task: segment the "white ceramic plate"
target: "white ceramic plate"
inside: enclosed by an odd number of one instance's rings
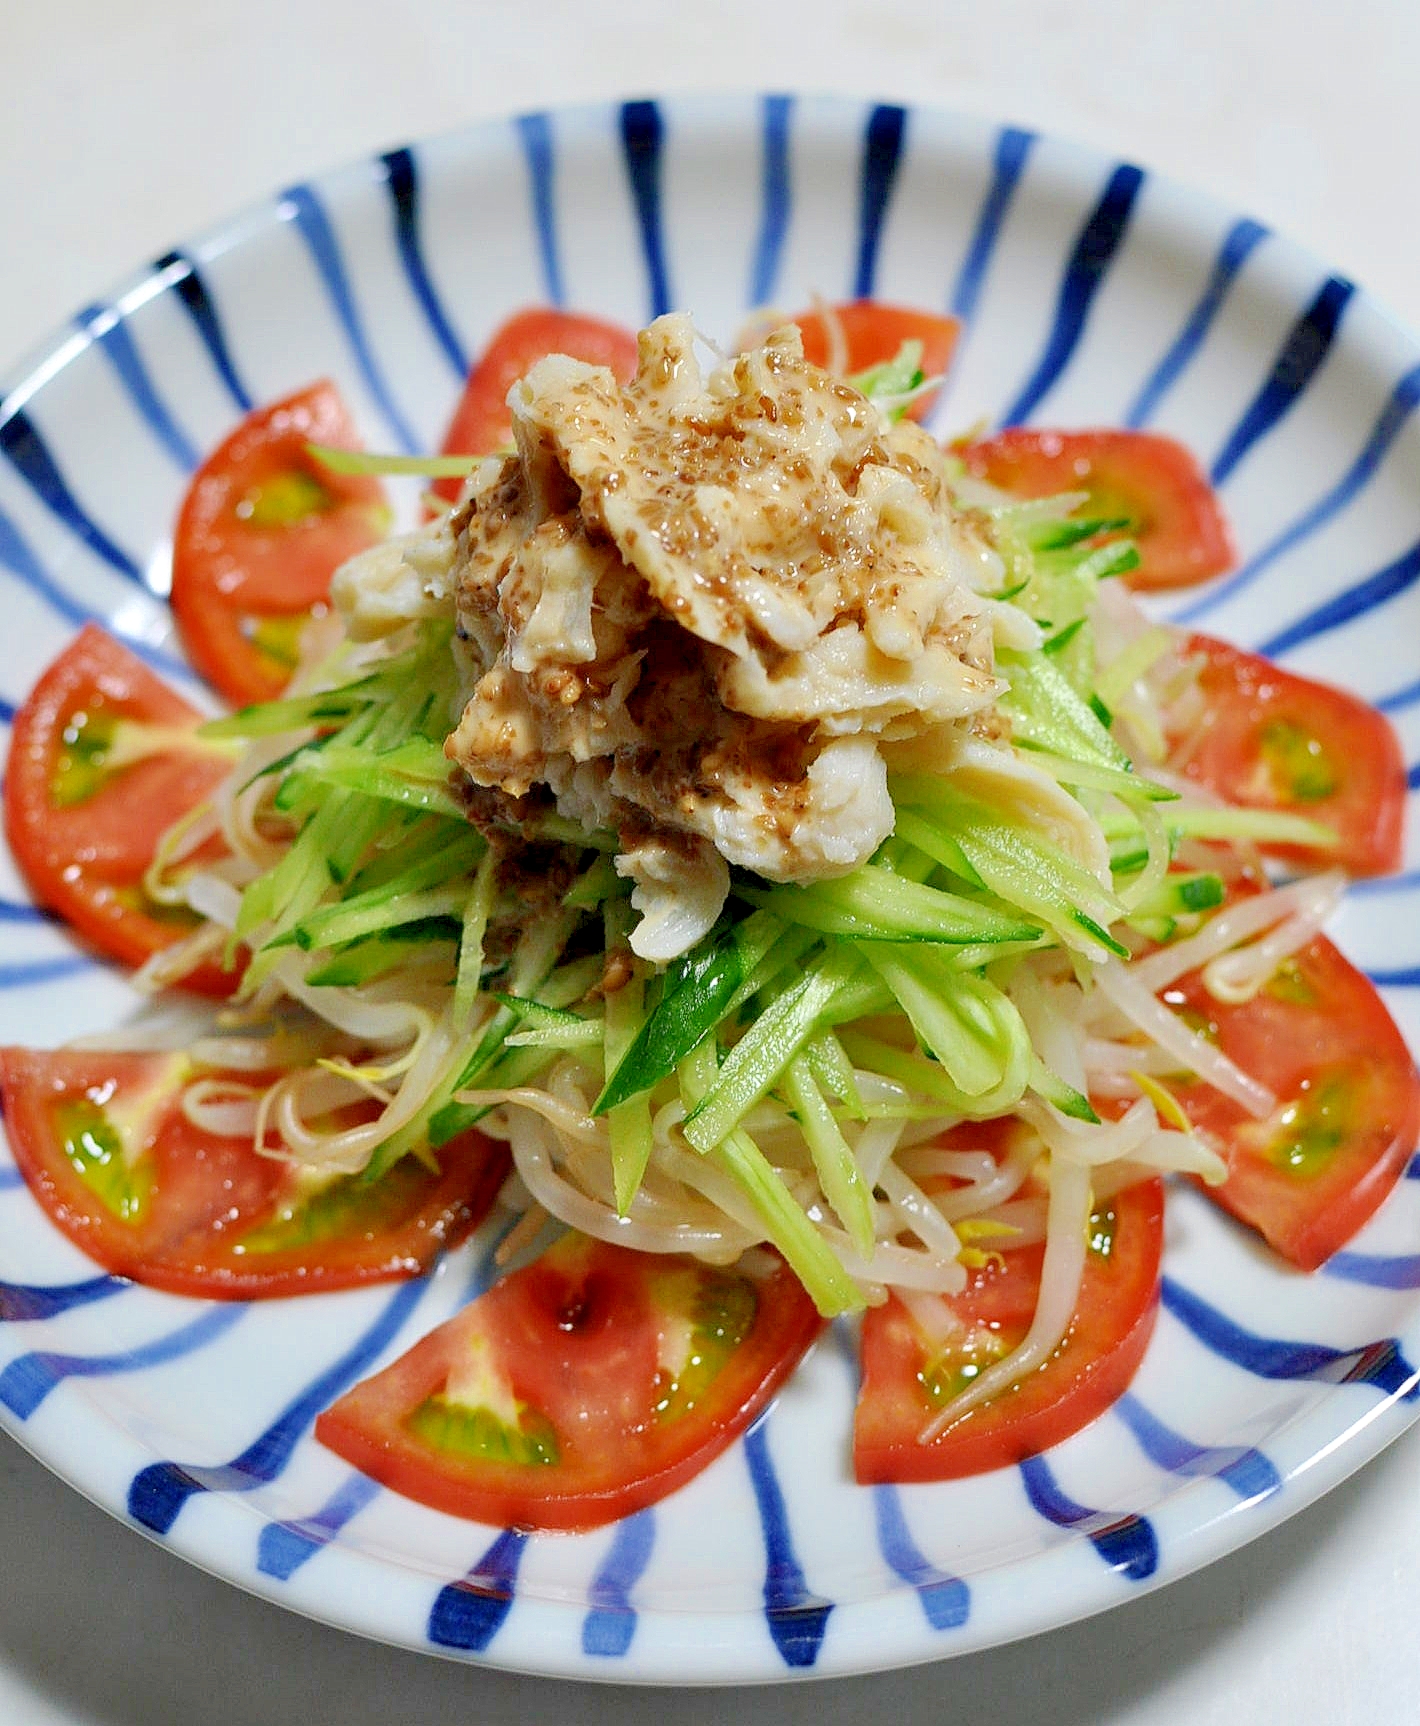
[[[1179,436],[1210,466],[1239,534],[1242,570],[1172,609],[1382,703],[1420,756],[1420,367],[1414,343],[1344,279],[1254,224],[1130,167],[1023,133],[927,112],[832,101],[744,97],[590,109],[496,125],[379,158],[281,196],[137,275],[11,379],[0,403],[0,708],[6,717],[84,617],[96,616],[162,664],[177,660],[165,603],[170,526],[190,468],[246,408],[325,373],[339,380],[372,448],[436,447],[468,357],[511,309],[552,299],[634,324],[675,305],[727,340],[750,305],[864,294],[957,312],[967,327],[936,423],[1147,424]],[[457,1306],[488,1268],[487,1234],[417,1285],[252,1307],[208,1305],[111,1282],[58,1236],[0,1160],[0,1418],[19,1440],[96,1501],[212,1571],[296,1609],[390,1642],[544,1673],[672,1682],[753,1680],[886,1667],[986,1646],[1102,1609],[1219,1556],[1307,1503],[1377,1451],[1420,1411],[1420,1163],[1353,1248],[1315,1278],[1295,1276],[1187,1191],[1170,1201],[1164,1310],[1141,1375],[1119,1407],[1043,1459],[976,1481],[894,1490],[855,1487],[847,1463],[854,1374],[851,1337],[832,1332],[755,1431],[687,1489],[623,1525],[587,1536],[532,1537],[459,1523],[378,1490],[311,1440],[315,1413]],[[135,1005],[125,981],[31,911],[12,865],[0,861],[0,1038],[43,1046],[119,1022]],[[1338,938],[1380,982],[1413,1043],[1420,1026],[1420,877],[1410,874],[1354,893],[1337,920]]]

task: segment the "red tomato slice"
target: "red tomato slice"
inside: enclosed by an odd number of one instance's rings
[[[609,367],[623,384],[636,373],[637,337],[620,326],[590,317],[549,308],[529,308],[514,315],[493,334],[479,361],[472,368],[441,448],[444,454],[486,455],[512,442],[512,426],[506,398],[510,389],[537,361],[553,353],[565,354],[591,364]],[[433,492],[455,502],[463,481],[446,477],[433,483]]]
[[[154,902],[143,892],[143,876],[166,829],[210,794],[228,771],[229,762],[196,741],[201,715],[98,626],[89,624],[41,677],[15,718],[4,791],[6,836],[34,894],[103,952],[135,966],[197,927],[197,918]],[[209,994],[229,994],[239,973],[209,962],[183,979],[184,986]],[[136,742],[149,751],[121,766],[108,765],[115,744]]]
[[[194,664],[221,693],[238,705],[273,698],[282,692],[296,663],[301,630],[311,615],[325,608],[332,573],[343,561],[384,538],[390,521],[381,486],[371,475],[336,475],[309,453],[309,443],[358,449],[356,430],[334,386],[324,380],[247,416],[202,465],[189,487],[175,529],[171,602],[182,641]]]
[[[35,1197],[59,1228],[109,1272],[187,1296],[242,1299],[284,1296],[420,1275],[443,1249],[463,1239],[489,1209],[508,1167],[506,1152],[477,1132],[466,1133],[440,1149],[437,1171],[408,1156],[376,1183],[345,1176],[317,1189],[304,1184],[289,1163],[255,1153],[249,1137],[221,1137],[194,1126],[181,1111],[180,1090],[193,1073],[184,1055],[92,1051],[35,1052],[11,1047],[0,1051],[0,1080],[10,1145]],[[251,1074],[216,1074],[211,1077],[250,1082]]]
[[[1054,1355],[1027,1379],[971,1410],[927,1445],[918,1436],[950,1395],[1024,1339],[1035,1310],[1044,1244],[1009,1249],[972,1272],[967,1289],[945,1303],[962,1327],[944,1345],[931,1342],[896,1295],[864,1315],[861,1349],[862,1379],[855,1422],[854,1461],[856,1478],[862,1483],[948,1480],[1008,1466],[1060,1443],[1103,1412],[1128,1387],[1148,1346],[1156,1311],[1163,1228],[1163,1184],[1155,1178],[1120,1192],[1092,1217],[1092,1242],[1074,1320]]]
[[[1133,587],[1150,590],[1175,588],[1203,582],[1229,569],[1236,559],[1231,534],[1215,494],[1190,452],[1172,439],[1154,434],[1124,430],[1057,431],[1015,428],[958,449],[969,473],[1023,500],[1083,489],[1090,496],[1080,515],[1128,522],[1128,527],[1099,537],[1101,544],[1127,535],[1138,547],[1141,563],[1123,578]]]
[[[1201,718],[1193,733],[1173,739],[1174,767],[1231,803],[1253,808],[1286,810],[1331,826],[1339,838],[1335,847],[1263,846],[1268,853],[1313,867],[1340,866],[1357,875],[1388,873],[1400,867],[1407,774],[1397,737],[1385,716],[1347,692],[1283,671],[1265,659],[1206,636],[1193,635],[1187,650],[1200,660]]]
[[[1229,1057],[1278,1096],[1278,1109],[1262,1123],[1201,1080],[1171,1088],[1194,1124],[1217,1144],[1230,1168],[1222,1186],[1202,1189],[1210,1199],[1258,1231],[1279,1253],[1304,1270],[1313,1270],[1346,1243],[1374,1213],[1401,1176],[1420,1134],[1420,1082],[1405,1042],[1372,984],[1321,936],[1282,968],[1274,980],[1243,1005],[1216,1002],[1196,974],[1163,994],[1168,1004],[1189,1014]]]
[[[827,368],[835,356],[829,321],[835,321],[847,351],[841,374],[848,377],[895,359],[904,342],[921,341],[923,349],[921,368],[927,378],[943,376],[950,364],[960,332],[960,321],[953,317],[864,299],[800,313],[792,319],[802,333],[805,358],[815,365]],[[918,399],[909,411],[911,418],[922,418],[935,400],[935,392]]]
[[[449,1513],[496,1525],[580,1530],[596,1527],[656,1502],[705,1467],[751,1424],[818,1334],[822,1322],[794,1273],[765,1253],[762,1267],[719,1270],[682,1257],[657,1257],[569,1233],[532,1264],[511,1274],[385,1370],[357,1386],[317,1419],[316,1436],[348,1461],[398,1492]]]

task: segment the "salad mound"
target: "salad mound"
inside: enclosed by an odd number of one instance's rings
[[[287,1172],[247,1236],[233,1218],[183,1225],[224,1233],[223,1263],[370,1227],[368,1205],[493,1139],[512,1160],[513,1258],[553,1223],[586,1240],[507,1278],[495,1307],[416,1351],[419,1363],[367,1396],[325,1422],[362,1464],[408,1443],[425,1497],[457,1473],[452,1503],[538,1508],[535,1468],[579,1453],[547,1410],[602,1371],[584,1348],[607,1324],[639,1339],[632,1422],[652,1476],[672,1483],[744,1425],[812,1339],[818,1318],[865,1310],[860,1478],[943,1478],[1054,1442],[1116,1397],[1144,1351],[1156,1298],[1164,1173],[1191,1175],[1300,1264],[1316,1264],[1370,1214],[1398,1173],[1420,1120],[1413,1066],[1374,991],[1318,935],[1359,852],[1317,784],[1306,706],[1389,747],[1384,723],[1341,694],[1275,675],[1290,729],[1252,706],[1246,657],[1151,623],[1125,591],[1140,552],[1082,487],[1018,499],[903,416],[925,381],[912,344],[844,379],[808,362],[792,326],[703,373],[690,320],[671,315],[642,332],[634,377],[553,353],[528,366],[509,394],[512,448],[474,461],[452,512],[346,561],[331,584],[338,617],[312,623],[286,694],[216,721],[130,718],[82,757],[73,711],[47,695],[27,718],[41,817],[173,752],[203,768],[141,877],[144,900],[189,931],[158,946],[139,975],[151,989],[224,974],[229,999],[181,1058],[139,1062],[140,1099],[35,1101],[23,1116],[52,1146],[69,1214],[123,1186],[136,1216],[163,1182],[140,1172],[206,1133]],[[488,1326],[527,1300],[549,1363],[539,1379]],[[601,1517],[649,1498],[603,1497],[600,1450],[558,1517]],[[1262,858],[1273,851],[1315,872],[1271,889]],[[640,1443],[685,1416],[695,1444]],[[737,1413],[719,1418],[713,1382],[739,1384]],[[0,1060],[8,1103],[32,1066]],[[82,654],[49,684],[83,690]],[[479,1192],[502,1165],[474,1157]]]

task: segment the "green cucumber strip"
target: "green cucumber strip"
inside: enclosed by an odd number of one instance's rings
[[[762,902],[769,911],[827,934],[894,940],[922,940],[953,943],[1032,940],[1043,932],[1039,925],[1027,921],[1010,909],[991,906],[913,881],[892,870],[868,864],[843,877],[803,887],[781,885],[762,897]]]
[[[432,954],[437,949],[447,946],[451,972],[460,927],[454,918],[435,918],[426,923],[402,926],[396,935],[381,934],[353,943],[307,973],[305,980],[308,985],[354,987],[386,974],[415,959]]]
[[[1155,665],[1160,658],[1173,649],[1178,640],[1176,632],[1162,626],[1153,626],[1129,643],[1106,665],[1098,669],[1095,680],[1096,693],[1111,707],[1116,706],[1129,689]]]
[[[316,911],[287,934],[266,944],[268,948],[294,944],[306,952],[337,946],[360,938],[398,928],[404,924],[460,914],[468,896],[468,882],[458,881],[439,887],[404,893],[381,889],[377,895],[364,896]]]
[[[523,1029],[505,1039],[509,1046],[572,1047],[601,1044],[604,1028],[602,1020],[560,1008],[553,1008],[538,1001],[504,994],[495,994],[494,998],[515,1014]]]
[[[455,1026],[465,1026],[471,1022],[481,983],[486,932],[496,893],[497,853],[490,845],[480,860],[464,907],[452,1013]]]
[[[1221,876],[1213,872],[1197,871],[1166,876],[1156,889],[1131,911],[1129,920],[1159,918],[1168,919],[1213,909],[1221,905],[1226,897],[1226,887]]]
[[[845,1049],[858,1067],[871,1071],[904,1087],[934,1100],[933,1114],[951,1113],[965,1115],[971,1112],[971,1101],[951,1080],[940,1064],[918,1053],[902,1050],[860,1030],[845,1026],[839,1033]],[[897,1108],[888,1111],[896,1116]],[[867,1111],[872,1115],[872,1104]]]
[[[921,854],[975,888],[985,890],[985,884],[975,870],[956,841],[913,810],[894,799],[896,804],[895,835],[905,840]]]
[[[1040,554],[1071,549],[1103,533],[1125,530],[1134,525],[1128,517],[1104,518],[1080,518],[1073,516],[1064,519],[1045,522],[1031,532],[1029,538],[1032,548]]]
[[[651,1088],[674,1069],[746,996],[740,992],[785,933],[783,922],[763,912],[756,912],[716,935],[712,934],[672,964],[665,973],[660,1001],[646,1018],[593,1106],[593,1115],[603,1114],[628,1098]]]
[[[616,875],[612,857],[600,852],[593,862],[575,881],[563,896],[563,907],[587,910],[598,908],[609,898],[629,895],[629,885]]]
[[[1025,743],[1067,759],[1128,773],[1132,768],[1128,757],[1053,660],[1038,654],[1002,653],[999,668],[1011,686],[999,704],[1011,716],[1014,741]]]
[[[875,1224],[872,1195],[860,1171],[853,1152],[817,1084],[808,1055],[800,1054],[790,1060],[783,1075],[784,1092],[801,1126],[824,1194],[863,1260],[871,1261],[875,1246]]]
[[[309,454],[335,474],[386,476],[409,475],[433,479],[468,477],[486,457],[481,456],[447,455],[398,455],[359,451],[308,443],[306,447]]]
[[[615,1203],[619,1214],[625,1217],[641,1185],[653,1148],[653,1126],[649,1095],[644,1090],[614,1106],[606,1114]],[[645,996],[647,968],[643,961],[634,959],[629,977],[619,988],[604,996],[605,1031],[603,1066],[603,1082],[612,1078],[646,1022]],[[604,935],[607,953],[625,952],[633,918],[628,899],[611,898],[603,906]]]
[[[1029,1088],[1068,1117],[1098,1125],[1099,1118],[1087,1096],[1070,1086],[1039,1058],[1032,1049],[1030,1065]]]
[[[852,1064],[838,1036],[832,1030],[822,1030],[805,1045],[804,1055],[817,1084],[840,1101],[849,1113],[858,1118],[863,1118],[863,1103]]]
[[[1018,1102],[1028,1083],[1031,1043],[1018,1011],[1000,989],[986,979],[949,970],[930,951],[901,949],[861,942],[859,949],[887,984],[911,1022],[923,1047],[936,1057],[975,1115],[1000,1113]]]
[[[1030,752],[1030,759],[1064,785],[1100,791],[1125,799],[1159,803],[1178,801],[1179,793],[1129,769],[1121,770],[1054,754],[1027,742],[1021,745]]]
[[[713,1085],[688,1116],[682,1128],[686,1138],[698,1151],[708,1151],[737,1127],[745,1114],[770,1090],[790,1060],[814,1032],[819,1019],[841,986],[849,980],[857,964],[853,954],[837,954],[820,961],[764,1009],[728,1054]]]
[[[1331,848],[1340,843],[1335,830],[1324,824],[1285,811],[1230,807],[1220,808],[1186,804],[1169,808],[1164,817],[1171,834],[1184,837],[1250,840],[1260,845],[1281,844]]]
[[[423,738],[412,738],[402,745],[374,756],[356,747],[329,746],[297,761],[295,772],[315,786],[336,786],[453,818],[465,819],[464,806],[449,788],[449,764],[440,747]]]

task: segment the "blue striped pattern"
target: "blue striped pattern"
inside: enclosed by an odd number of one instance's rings
[[[855,298],[870,298],[875,290],[879,245],[905,142],[908,122],[906,112],[901,107],[882,105],[872,110],[866,130],[861,176],[859,239],[852,293]]]
[[[421,441],[396,401],[375,354],[355,301],[353,290],[333,228],[318,195],[308,186],[297,184],[282,193],[278,206],[281,217],[292,222],[306,243],[363,380],[404,451],[411,454],[421,449]]]
[[[554,155],[551,122],[546,114],[530,114],[521,117],[516,123],[529,174],[529,196],[538,243],[546,299],[552,305],[560,307],[566,303],[557,237],[554,198]]]
[[[1226,236],[1203,293],[1176,338],[1142,386],[1125,415],[1124,424],[1136,430],[1146,425],[1157,412],[1162,402],[1201,348],[1235,281],[1249,257],[1266,236],[1268,231],[1254,220],[1244,218],[1235,223]]]
[[[158,259],[154,266],[155,273],[167,278],[168,290],[175,295],[189,317],[207,352],[216,373],[226,388],[237,411],[243,414],[251,412],[256,404],[236,368],[222,323],[211,295],[200,272],[190,259],[178,252],[171,252]]]
[[[389,152],[381,158],[392,202],[397,249],[412,291],[455,375],[462,380],[469,368],[468,355],[450,321],[427,269],[421,242],[417,169],[413,151],[406,148]]]
[[[141,568],[131,555],[83,509],[51,452],[23,409],[7,410],[6,404],[0,401],[0,452],[46,507],[99,558],[119,575],[140,586],[145,582]]]
[[[763,163],[761,189],[761,223],[751,266],[747,302],[751,308],[771,302],[775,291],[791,209],[792,192],[790,179],[789,132],[793,99],[783,95],[770,95],[763,102]]]
[[[1329,354],[1355,287],[1343,278],[1331,277],[1322,285],[1314,299],[1287,336],[1262,387],[1224,443],[1213,462],[1210,476],[1215,486],[1222,486],[1255,443],[1272,430],[1303,394]]]
[[[124,320],[114,308],[100,305],[91,307],[80,313],[75,322],[81,333],[97,344],[108,359],[154,437],[183,472],[190,473],[198,467],[201,458],[196,446],[155,389]]]
[[[996,245],[1035,140],[1035,132],[1023,132],[1016,125],[1001,128],[991,166],[991,183],[982,202],[948,305],[951,312],[970,328]]]
[[[626,102],[621,109],[621,133],[627,174],[633,195],[648,281],[648,313],[651,320],[672,310],[675,303],[665,253],[661,207],[661,164],[664,127],[657,104],[647,101]]]
[[[103,618],[154,665],[177,664],[146,646],[133,598],[168,518],[150,527],[90,502],[64,417],[34,386],[17,388],[0,408],[0,579],[9,593],[40,602],[62,626]],[[800,301],[825,283],[784,279],[800,221],[794,182],[807,129],[823,124],[820,106],[773,94],[757,108],[758,198],[738,256],[699,256],[667,191],[672,153],[698,147],[670,105],[635,100],[606,109],[604,137],[615,145],[625,182],[605,189],[609,201],[630,197],[642,273],[638,305],[597,308],[636,321],[695,298],[704,269],[728,270],[750,305],[784,294]],[[1413,595],[1420,553],[1414,525],[1379,544],[1384,568],[1343,563],[1324,590],[1294,583],[1295,554],[1326,527],[1369,508],[1420,401],[1420,363],[1382,380],[1380,414],[1357,430],[1334,468],[1256,529],[1239,572],[1185,603],[1185,619],[1274,581],[1270,652],[1285,653],[1357,623],[1414,634]],[[977,207],[915,209],[906,164],[935,147],[931,131],[898,106],[846,104],[839,125],[852,163],[839,192],[849,292],[893,297],[888,223],[947,222],[956,270],[942,301],[967,326],[990,332],[995,258],[1024,186],[1051,147],[1017,127],[982,134],[958,183],[985,186]],[[220,244],[198,262],[182,251],[157,259],[149,292],[82,313],[73,357],[118,382],[127,419],[114,433],[161,450],[175,502],[199,451],[197,405],[159,390],[162,320],[139,324],[124,310],[166,295],[185,320],[185,346],[235,412],[249,410],[261,355],[239,296],[227,297]],[[770,1451],[781,1428],[761,1420],[741,1446],[752,1526],[732,1531],[752,1556],[761,1640],[785,1669],[826,1670],[849,1637],[856,1592],[823,1564],[820,1531],[786,1490],[788,1450]],[[87,1311],[129,1289],[119,1278],[0,1283],[0,1321],[25,1348],[0,1374],[0,1405],[25,1422],[65,1380],[184,1371],[184,1362],[222,1343],[245,1309],[219,1305],[163,1322],[151,1339],[125,1349],[75,1347],[63,1327],[107,1318]],[[127,1510],[153,1532],[169,1533],[192,1496],[241,1494],[293,1478],[315,1414],[375,1362],[415,1311],[423,1284],[395,1290],[370,1324],[311,1365],[302,1387],[280,1410],[253,1399],[255,1440],[218,1467],[159,1460],[132,1475]],[[1018,330],[1024,375],[1000,380],[1005,424],[1039,417],[1068,370],[1086,365],[1085,337],[1106,282],[1131,271],[1130,230],[1146,220],[1140,169],[1106,162],[1082,188],[1066,255],[1039,260],[1055,299],[1039,327]],[[1337,1395],[1413,1403],[1420,1395],[1410,1330],[1344,1347],[1260,1333],[1171,1276],[1163,1307],[1224,1372],[1338,1387]],[[399,148],[369,165],[400,292],[450,371],[462,376],[468,356],[459,329],[484,327],[501,308],[469,303],[422,197],[440,155]],[[870,1502],[881,1572],[922,1630],[921,1657],[966,1646],[1000,1620],[996,1576],[954,1574],[928,1555],[952,1550],[913,1494],[876,1486]],[[353,373],[403,449],[419,447],[393,350],[359,255],[345,252],[323,187],[295,186],[276,208],[305,244]],[[657,1575],[680,1564],[653,1509],[616,1526],[580,1567],[580,1650],[594,1672],[624,1676],[657,1635]],[[1212,474],[1219,483],[1284,426],[1334,352],[1352,340],[1351,283],[1311,276],[1308,303],[1279,306],[1279,341],[1241,413],[1211,430]],[[1181,1433],[1132,1393],[1075,1445],[1107,1445],[1155,1484],[1211,1479],[1243,1505],[1272,1497],[1285,1486],[1281,1456],[1207,1432],[1207,1407]],[[1013,1541],[1034,1523],[1043,1551],[1071,1532],[1107,1588],[1168,1573],[1165,1514],[1098,1510],[1071,1497],[1069,1453],[1021,1466],[1021,1518],[1002,1532]],[[473,1566],[445,1586],[430,1582],[415,1642],[504,1659],[537,1620],[542,1594],[520,1599],[519,1574],[534,1540],[510,1529],[472,1537]],[[303,1572],[313,1582],[379,1515],[380,1487],[326,1459],[320,1489],[259,1527],[246,1568],[223,1553],[214,1562],[279,1587]],[[1277,245],[1256,222],[1236,220],[1200,267],[1201,291],[1180,325],[1170,323],[1127,393],[1129,424],[1152,424],[1200,361],[1260,248]],[[556,198],[562,136],[550,115],[513,121],[528,216],[529,273],[552,303],[597,305],[597,287],[564,250]],[[96,969],[87,956],[54,950],[43,913],[0,898],[0,923],[25,931],[37,951],[0,962],[12,1023],[23,1024],[30,990]],[[1420,1257],[1357,1249],[1338,1254],[1324,1270],[1338,1302],[1420,1289]],[[1405,937],[1375,980],[1420,989],[1420,951]],[[1381,705],[1400,715],[1420,702],[1420,678],[1391,671]],[[1420,887],[1416,869],[1358,890],[1401,897]],[[472,1272],[470,1294],[492,1274],[491,1241]],[[149,1295],[130,1292],[114,1315],[142,1314]],[[0,700],[9,720],[30,666]],[[184,1530],[200,1545],[206,1521],[194,1516]],[[29,1217],[29,1202],[16,1194],[5,1208]],[[19,1174],[4,1169],[0,1187],[13,1193]]]
[[[1143,181],[1142,170],[1127,164],[1114,169],[1100,199],[1079,234],[1061,280],[1054,321],[1037,365],[1001,419],[1002,426],[1013,426],[1027,422],[1065,370],[1083,333],[1094,300],[1124,240]]]

